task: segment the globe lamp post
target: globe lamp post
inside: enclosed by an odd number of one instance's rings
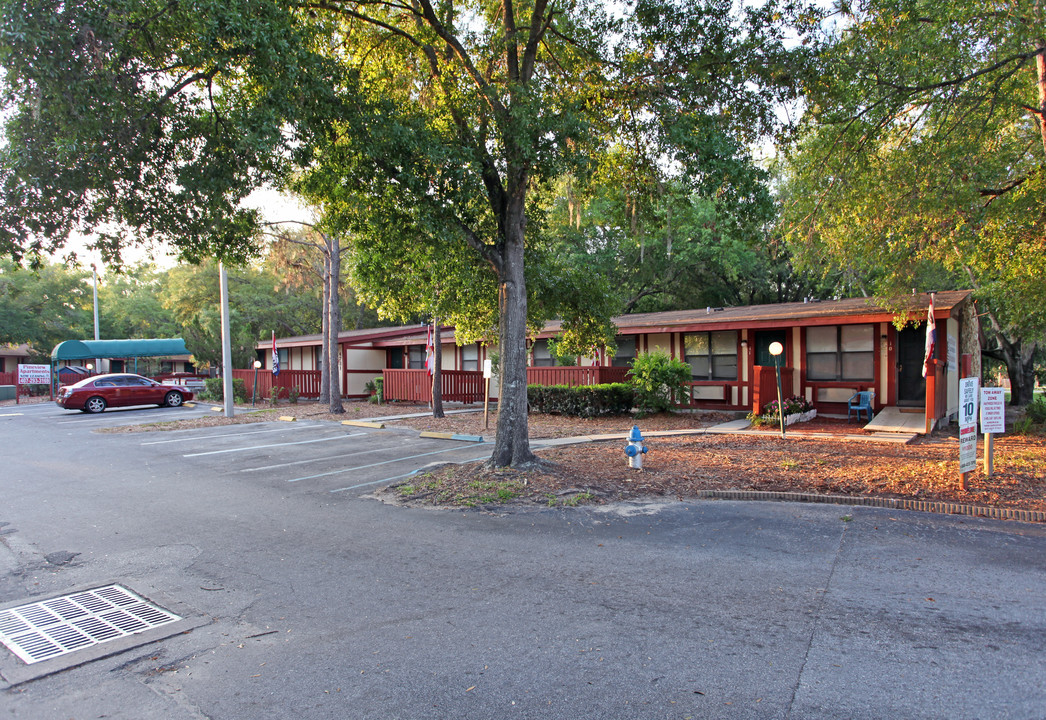
[[[783,408],[781,377],[780,364],[780,359],[784,349],[782,343],[778,342],[772,342],[768,348],[770,353],[775,358],[775,365],[777,386],[778,406],[782,439],[786,439],[785,422]]]
[[[257,385],[258,373],[261,363],[258,359],[253,362],[254,372],[254,379],[252,395],[252,406],[254,406],[256,401]]]

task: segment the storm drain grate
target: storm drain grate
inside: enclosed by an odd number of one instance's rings
[[[64,655],[92,646],[121,638],[178,621],[180,617],[149,602],[120,585],[112,585],[0,611],[0,642],[28,665]]]

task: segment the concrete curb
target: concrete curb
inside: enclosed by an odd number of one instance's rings
[[[385,429],[385,424],[381,422],[350,420],[341,421],[341,425],[363,427],[375,429]]]
[[[692,497],[704,499],[776,501],[858,506],[959,515],[1026,522],[1046,522],[1046,511],[1038,511],[980,506],[940,501],[927,501],[893,498],[874,498],[782,492],[742,490],[705,490],[696,492]]]
[[[424,438],[429,438],[442,439],[480,443],[484,442],[483,436],[441,432],[423,431],[419,433],[419,437]]]

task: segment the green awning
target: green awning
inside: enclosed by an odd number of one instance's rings
[[[101,358],[164,357],[184,355],[190,355],[182,338],[169,338],[167,339],[139,339],[93,340],[86,341],[72,340],[61,342],[52,350],[51,361],[74,360]]]

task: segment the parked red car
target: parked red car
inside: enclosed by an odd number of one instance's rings
[[[108,407],[151,405],[178,407],[184,402],[193,398],[193,393],[184,386],[162,384],[150,379],[134,374],[104,374],[85,379],[60,389],[56,402],[61,408],[92,413],[101,413]]]

